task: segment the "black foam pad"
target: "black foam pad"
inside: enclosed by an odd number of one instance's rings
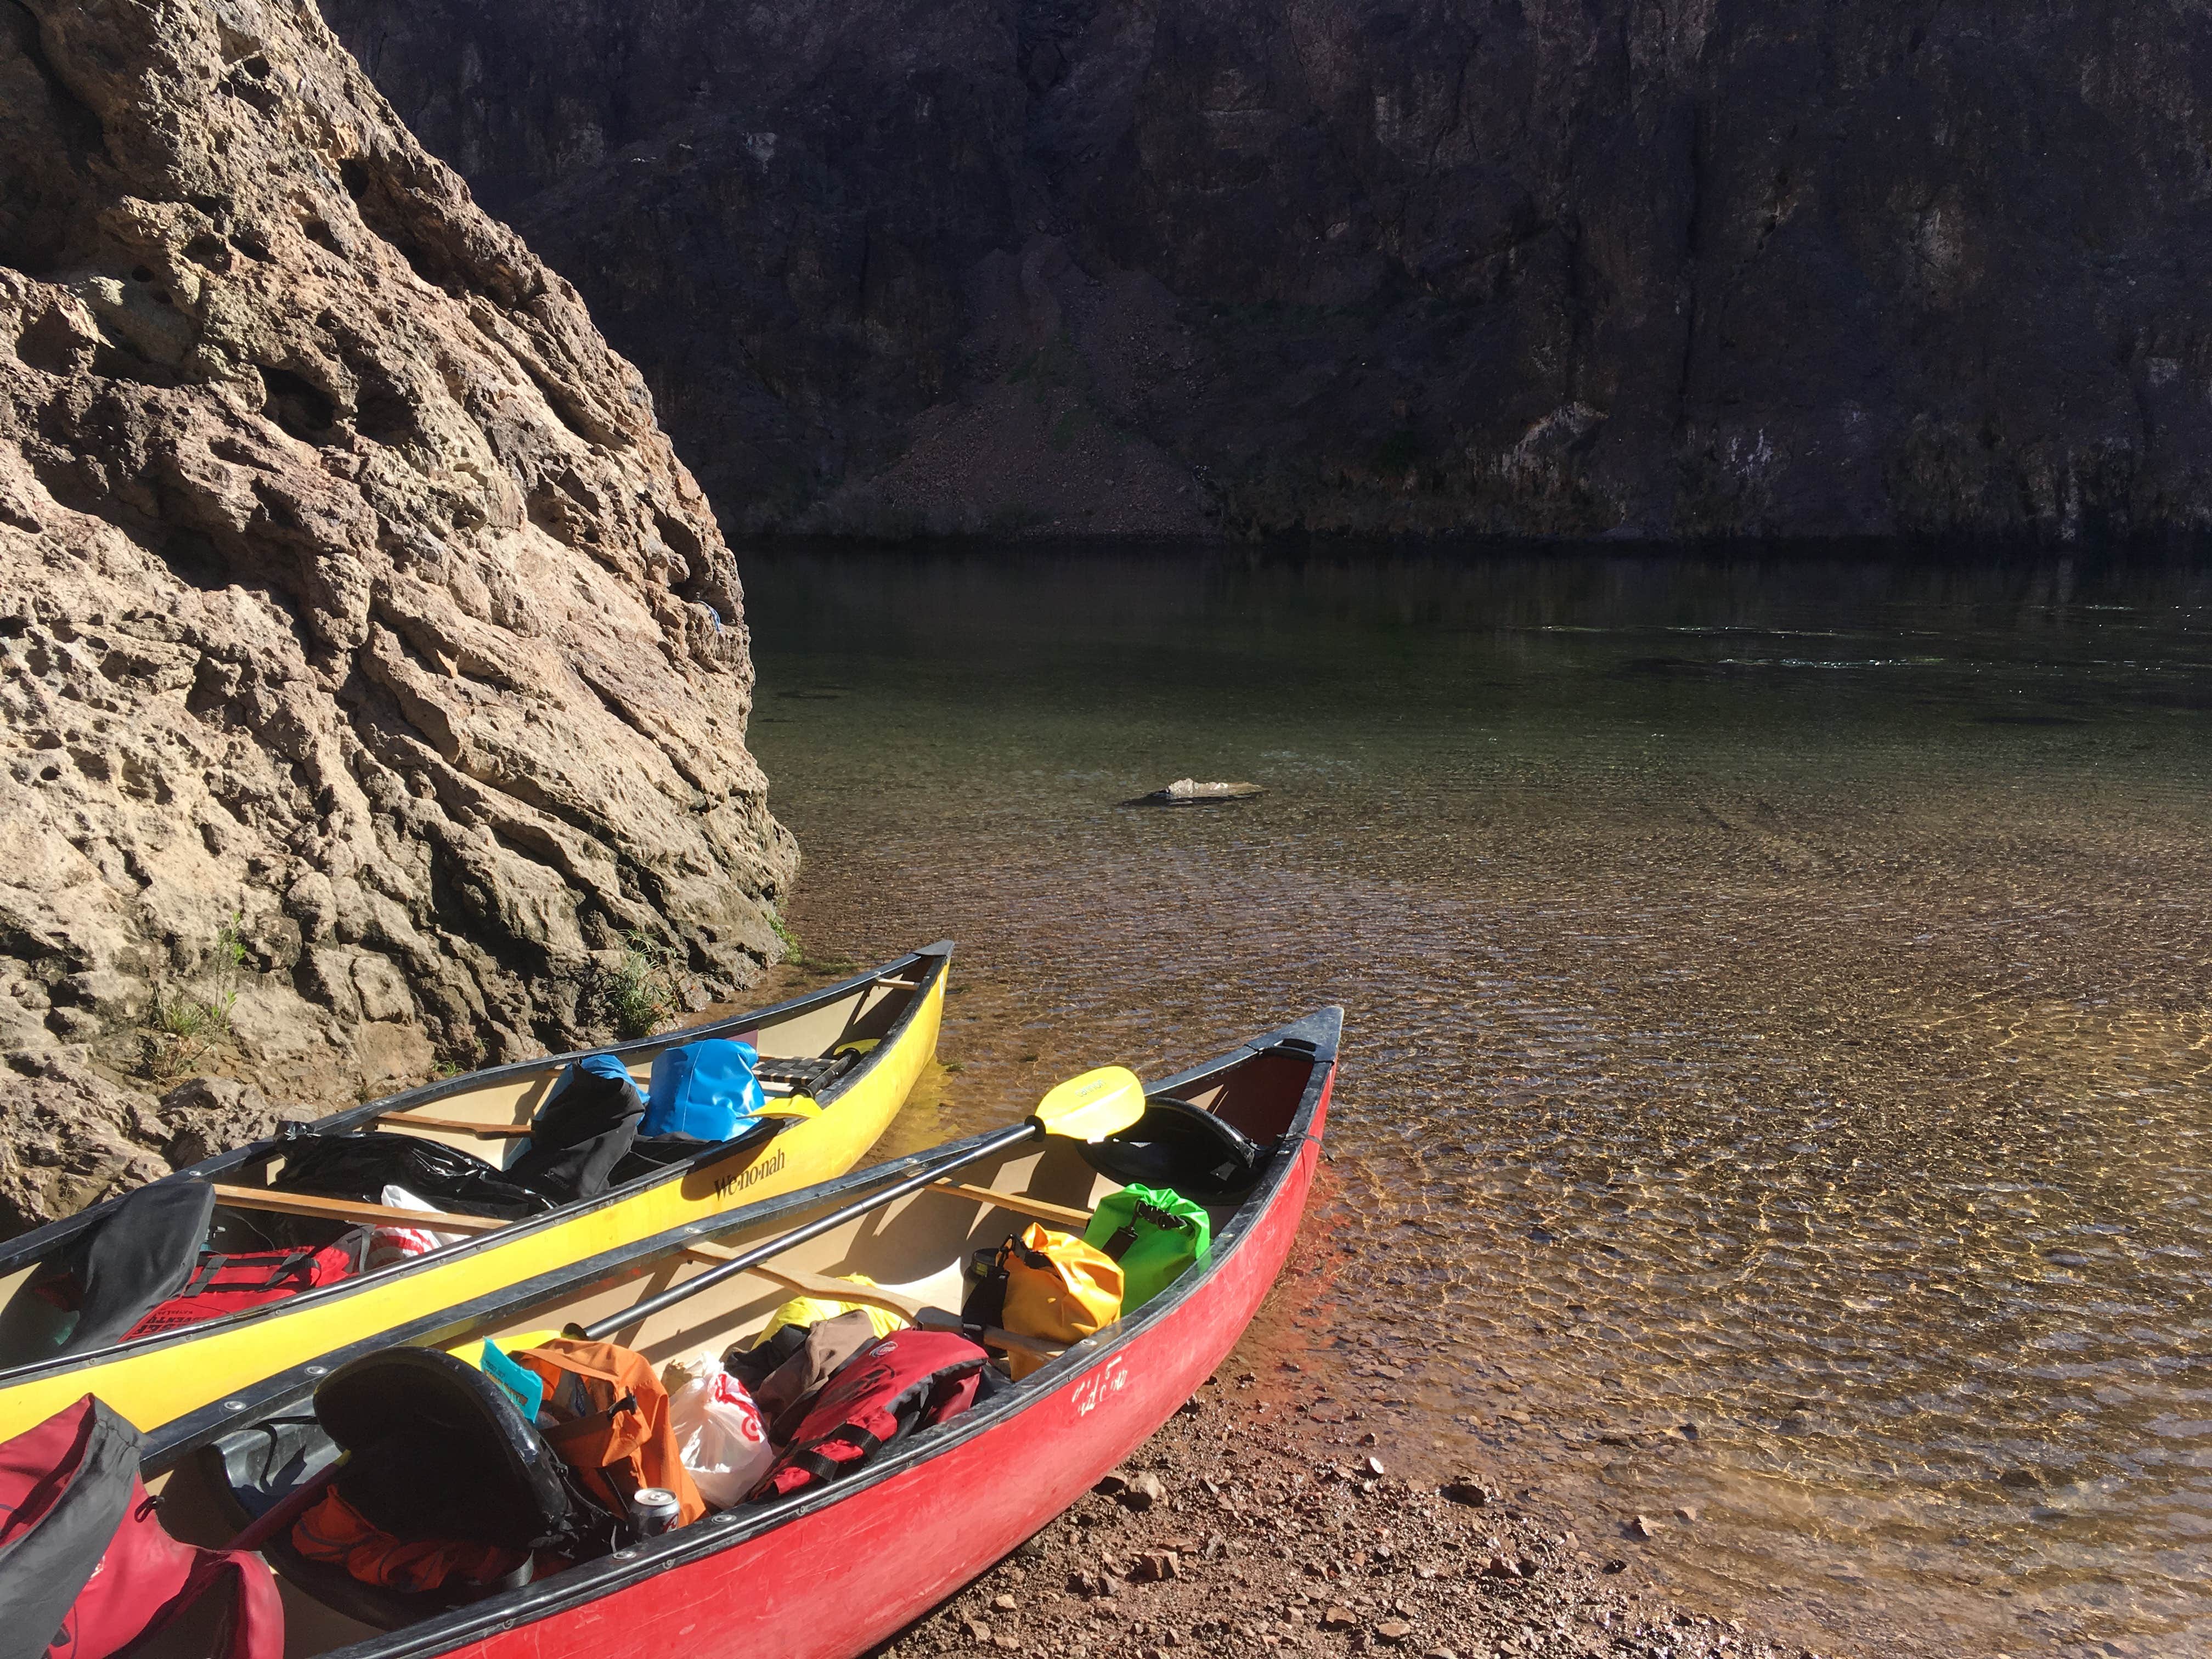
[[[1178,1099],[1163,1097],[1149,1101],[1142,1118],[1129,1128],[1098,1142],[1080,1146],[1080,1152],[1095,1170],[1122,1183],[1170,1189],[1201,1204],[1238,1200],[1257,1182],[1268,1160],[1268,1152],[1218,1115]]]
[[[192,1274],[206,1243],[215,1205],[214,1187],[202,1177],[161,1180],[130,1194],[103,1219],[68,1249],[66,1261],[82,1291],[79,1321],[58,1352],[76,1354],[113,1343],[157,1304],[179,1291]]]

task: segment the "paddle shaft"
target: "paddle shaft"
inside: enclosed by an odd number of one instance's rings
[[[678,1304],[696,1293],[737,1276],[787,1249],[827,1232],[962,1168],[1014,1148],[1046,1133],[1044,1125],[1035,1118],[991,1135],[979,1144],[951,1158],[925,1167],[828,1214],[734,1255],[727,1261],[582,1328],[581,1336],[589,1340],[605,1340],[614,1334]]]

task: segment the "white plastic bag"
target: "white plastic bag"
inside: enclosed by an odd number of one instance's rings
[[[670,1420],[682,1462],[707,1504],[719,1510],[739,1504],[774,1464],[776,1454],[757,1407],[741,1382],[729,1374],[718,1358],[704,1358],[671,1364],[663,1374],[670,1390]]]
[[[460,1242],[466,1235],[386,1224],[374,1228],[365,1261],[366,1268],[373,1270],[391,1267],[449,1243]],[[386,1206],[435,1213],[435,1206],[404,1187],[390,1183],[382,1188],[379,1202]]]

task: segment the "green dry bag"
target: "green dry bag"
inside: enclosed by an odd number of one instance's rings
[[[1123,1312],[1125,1316],[1158,1294],[1193,1263],[1206,1260],[1212,1228],[1204,1207],[1171,1190],[1132,1185],[1106,1196],[1099,1202],[1084,1234],[1085,1242],[1120,1262],[1124,1275]]]

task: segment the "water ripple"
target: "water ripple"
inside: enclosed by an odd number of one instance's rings
[[[1875,1650],[2197,1653],[2211,1647],[2212,1249],[2212,884],[2206,583],[2179,575],[1620,560],[1240,562],[1182,550],[1121,558],[763,555],[746,565],[764,690],[755,742],[810,860],[793,915],[811,946],[860,959],[945,933],[962,941],[939,1076],[895,1132],[908,1145],[1004,1118],[1059,1076],[1110,1059],[1156,1073],[1325,1000],[1346,1003],[1351,1027],[1326,1167],[1299,1259],[1250,1340],[1290,1354],[1399,1437],[1408,1468],[1475,1462],[1567,1508],[1590,1536],[1708,1601]],[[1255,778],[1272,793],[1234,810],[1143,812],[1114,803],[1187,775]],[[1648,1542],[1613,1537],[1638,1512],[1662,1521]]]

